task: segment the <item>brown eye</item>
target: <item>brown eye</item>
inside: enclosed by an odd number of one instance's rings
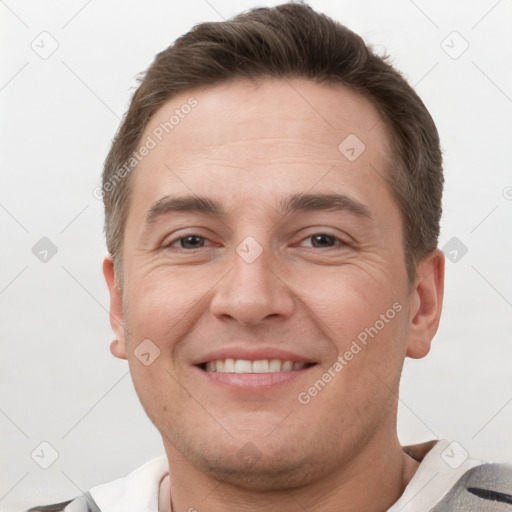
[[[203,237],[196,235],[191,235],[186,237],[185,237],[178,240],[177,241],[183,249],[194,249],[199,248],[204,246],[204,237]]]
[[[204,237],[195,235],[191,235],[184,238],[180,238],[179,242],[183,250],[184,249],[197,249],[198,247],[202,247],[204,244]]]
[[[335,235],[325,232],[323,233],[318,233],[309,236],[303,239],[301,245],[305,244],[306,241],[312,241],[305,246],[315,248],[323,248],[327,249],[332,248],[345,248],[351,245],[342,239]]]
[[[312,241],[313,248],[314,247],[332,247],[336,242],[337,238],[331,235],[325,234],[317,234],[309,237]]]

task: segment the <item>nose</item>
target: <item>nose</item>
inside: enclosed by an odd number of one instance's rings
[[[265,249],[254,260],[243,253],[234,251],[229,263],[230,268],[224,278],[220,280],[216,288],[216,293],[212,299],[210,306],[211,311],[216,317],[225,319],[230,318],[235,319],[241,324],[247,327],[257,325],[266,319],[275,318],[288,318],[292,315],[294,308],[293,292],[280,276],[275,262],[276,256],[270,254],[270,249]]]

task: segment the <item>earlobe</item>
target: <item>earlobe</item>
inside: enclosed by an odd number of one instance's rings
[[[443,302],[445,258],[443,252],[437,248],[417,264],[417,278],[410,299],[409,337],[406,354],[410,358],[421,358],[426,356],[430,350],[431,342],[438,329]]]
[[[127,359],[125,343],[116,339],[110,343],[110,350],[112,354],[113,355],[118,358],[123,359]]]
[[[110,320],[111,326],[117,338],[111,343],[110,348],[111,353],[116,357],[123,359],[127,359],[126,352],[126,343],[124,333],[124,319],[122,293],[116,281],[113,262],[109,254],[103,261],[103,272],[110,295]]]

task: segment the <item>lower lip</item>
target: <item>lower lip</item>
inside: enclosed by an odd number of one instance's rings
[[[234,390],[262,391],[274,389],[278,386],[293,382],[307,375],[315,365],[298,370],[290,371],[284,371],[268,373],[230,373],[205,371],[200,368],[196,367],[198,371],[212,383]]]

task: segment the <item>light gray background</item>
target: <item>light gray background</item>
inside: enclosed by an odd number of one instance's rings
[[[28,1],[0,0],[2,56],[0,86],[2,158],[1,163],[0,212],[2,240],[0,276],[1,373],[0,418],[0,509],[6,512],[75,496],[95,485],[122,476],[163,451],[159,434],[145,416],[134,392],[126,362],[115,359],[108,350],[112,336],[108,319],[108,296],[100,268],[105,249],[102,231],[102,203],[93,196],[111,139],[134,91],[136,74],[145,69],[156,54],[199,21],[220,21],[246,8],[279,2],[210,0],[122,2],[118,0]],[[447,260],[445,302],[440,328],[428,358],[405,363],[399,413],[399,433],[403,444],[444,437],[457,441],[476,458],[512,461],[512,274],[512,136],[512,0],[483,0],[476,2],[409,0],[378,1],[312,0],[310,5],[338,19],[381,50],[385,48],[430,109],[440,132],[444,152],[446,184],[440,248],[455,236],[469,248],[467,254],[454,263]],[[45,471],[30,456],[46,440],[58,453],[58,459]],[[57,254],[44,264],[31,251],[40,238],[47,237],[59,248]],[[50,461],[51,449],[43,447],[39,462]],[[55,43],[59,45],[54,54],[46,55]]]

